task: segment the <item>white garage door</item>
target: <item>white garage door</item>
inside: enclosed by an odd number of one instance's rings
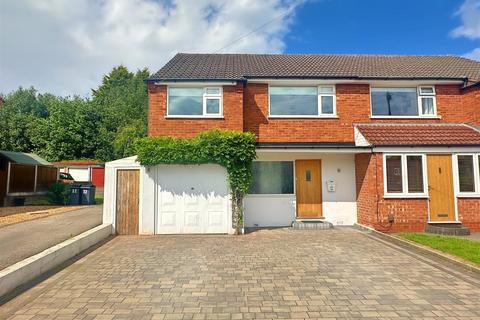
[[[83,182],[87,182],[90,181],[90,177],[89,168],[69,168],[68,172],[69,172],[75,181]]]
[[[227,184],[227,174],[225,169],[218,165],[159,165],[157,169],[157,179],[158,200],[156,220],[156,234],[202,233],[227,233],[231,222],[229,206],[229,192]]]

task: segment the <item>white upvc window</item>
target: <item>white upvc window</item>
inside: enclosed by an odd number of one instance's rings
[[[322,85],[318,86],[269,86],[269,116],[283,118],[297,118],[336,117],[336,106],[335,85]]]
[[[456,193],[460,196],[465,196],[480,197],[480,153],[462,153],[454,155],[454,165],[456,178],[455,181],[455,185]]]
[[[437,117],[435,90],[435,86],[420,86],[416,87],[371,87],[371,117],[397,117],[402,118],[433,117]]]
[[[206,117],[221,117],[223,113],[222,87],[168,87],[167,106],[167,117],[197,117],[201,118]]]
[[[426,158],[424,154],[416,154],[410,153],[408,154],[384,154],[383,159],[384,192],[385,197],[407,198],[410,197],[427,197]]]
[[[435,87],[433,86],[419,86],[418,89],[418,98],[419,114],[422,116],[435,116],[436,114],[436,106]]]

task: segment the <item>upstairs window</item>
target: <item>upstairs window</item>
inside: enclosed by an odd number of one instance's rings
[[[222,87],[170,87],[168,90],[168,107],[167,114],[168,116],[183,117],[218,117],[222,115]]]
[[[312,86],[310,87],[270,87],[269,93],[270,103],[270,116],[276,117],[311,117],[334,116],[336,112],[335,99],[335,86]]]
[[[372,117],[373,116],[414,117],[431,117],[436,115],[435,87],[431,86],[421,86],[417,88],[371,88]]]

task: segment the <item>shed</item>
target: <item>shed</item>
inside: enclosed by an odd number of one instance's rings
[[[52,164],[33,153],[26,153],[6,151],[0,151],[0,206],[8,205],[16,198],[23,198],[45,194],[49,187],[57,180],[58,174],[58,170]]]

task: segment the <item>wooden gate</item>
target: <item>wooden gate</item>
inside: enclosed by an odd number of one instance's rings
[[[116,210],[116,233],[122,235],[137,235],[139,232],[139,192],[140,170],[136,169],[132,170],[120,169],[117,172]]]

